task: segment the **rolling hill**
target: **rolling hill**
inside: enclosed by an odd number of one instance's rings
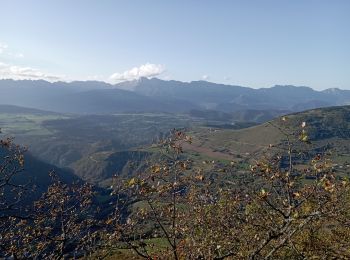
[[[185,150],[196,160],[213,160],[234,161],[238,163],[247,164],[253,159],[258,158],[268,151],[270,146],[277,147],[283,143],[284,137],[277,127],[287,128],[292,132],[301,130],[301,123],[306,122],[306,131],[312,144],[300,148],[307,148],[315,153],[330,150],[337,162],[347,164],[350,144],[350,106],[344,106],[316,109],[287,115],[284,122],[280,117],[258,125],[247,123],[247,119],[279,116],[279,111],[270,111],[248,110],[244,113],[240,112],[229,113],[228,112],[192,110],[192,116],[167,114],[135,114],[131,113],[110,115],[81,115],[61,114],[10,106],[0,106],[1,127],[5,134],[15,136],[18,143],[28,145],[31,153],[41,161],[62,168],[69,168],[71,172],[83,179],[92,183],[105,185],[107,180],[114,174],[128,175],[143,168],[143,160],[152,156],[147,148],[156,139],[165,135],[170,129],[182,127],[189,129],[194,141],[192,145],[186,145]],[[234,118],[240,118],[243,122],[237,123]]]
[[[237,130],[221,129],[202,127],[195,129],[190,133],[194,137],[194,142],[190,145],[185,146],[186,151],[200,158],[204,156],[216,160],[230,160],[238,162],[251,162],[266,155],[271,152],[271,147],[278,148],[284,146],[286,138],[280,129],[290,134],[292,139],[296,140],[294,148],[307,151],[312,155],[327,152],[329,157],[333,160],[335,165],[339,164],[339,167],[344,168],[350,167],[350,160],[348,156],[350,152],[350,106],[343,106],[339,107],[335,107],[316,109],[287,115],[256,126]],[[297,141],[302,128],[306,131],[309,143]],[[301,127],[303,121],[306,125],[304,129]]]
[[[52,179],[49,175],[50,172],[54,172],[59,178],[63,183],[72,184],[72,183],[81,182],[81,179],[74,174],[73,171],[67,169],[63,169],[48,163],[42,161],[35,157],[29,152],[24,152],[24,164],[23,169],[16,174],[11,180],[11,184],[12,183],[19,185],[27,185],[28,193],[23,200],[23,203],[29,202],[34,199],[34,200],[38,199],[42,194],[47,191],[48,186],[52,183]],[[6,156],[8,156],[7,150],[0,147],[0,164],[3,165],[2,163],[6,160]],[[11,190],[7,190],[8,195],[13,192]],[[2,175],[3,178],[6,175]]]
[[[156,140],[166,135],[172,128],[186,128],[196,123],[187,115],[159,114],[136,114],[132,113],[109,115],[82,115],[60,114],[20,107],[0,105],[0,127],[4,136],[13,136],[17,144],[27,146],[32,154],[41,161],[62,168],[68,168],[76,175],[87,181],[97,184],[117,173],[129,173],[129,161],[139,160],[147,155],[134,150],[141,146],[147,146]]]

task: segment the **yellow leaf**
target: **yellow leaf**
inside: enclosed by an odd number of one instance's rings
[[[113,219],[108,219],[108,221],[107,219],[105,223],[108,225],[112,223],[113,221]]]
[[[296,192],[292,194],[295,196],[293,197],[299,198],[301,196],[300,193]]]
[[[136,184],[136,180],[137,179],[133,178],[129,180],[128,185],[128,186],[132,186],[132,185]]]
[[[151,167],[151,171],[154,173],[159,173],[160,171],[160,166],[156,165],[154,165]]]
[[[204,176],[202,175],[197,175],[195,178],[200,181],[203,181],[204,180]]]

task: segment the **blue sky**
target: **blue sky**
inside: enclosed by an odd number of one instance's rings
[[[267,87],[277,84],[289,84],[310,86],[316,89],[321,89],[337,87],[350,90],[350,1],[331,0],[327,1],[317,0],[251,0],[210,0],[143,0],[110,1],[74,0],[35,0],[1,0],[0,5],[0,77],[25,78],[41,78],[51,80],[84,80],[93,79],[115,82],[146,76],[185,81],[205,79],[209,81],[255,87]]]

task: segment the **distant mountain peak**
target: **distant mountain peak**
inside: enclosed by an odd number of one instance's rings
[[[149,81],[149,78],[145,77],[141,77],[137,79],[136,80],[136,81],[142,83],[140,82],[145,82]]]
[[[329,93],[337,93],[343,91],[341,89],[337,88],[330,88],[326,89],[322,92]]]
[[[58,112],[79,113],[95,113],[100,114],[132,111],[133,112],[155,111],[160,112],[175,112],[186,111],[190,109],[212,109],[220,111],[229,112],[245,109],[268,110],[283,110],[300,111],[311,108],[335,105],[350,104],[350,90],[330,89],[323,91],[317,91],[305,86],[279,85],[269,88],[256,89],[245,87],[215,83],[201,80],[200,81],[184,82],[172,80],[164,80],[157,78],[151,78],[141,77],[141,78],[112,85],[104,82],[90,81],[57,82],[53,83],[42,81],[22,81],[0,80],[0,104],[9,104]]]
[[[281,89],[293,89],[297,88],[302,89],[309,89],[314,90],[311,88],[306,86],[302,86],[288,85],[274,85],[274,86],[270,88],[273,89],[273,88],[276,89],[280,88]]]

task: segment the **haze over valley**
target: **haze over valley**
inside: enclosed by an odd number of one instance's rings
[[[282,115],[314,108],[345,105],[350,103],[350,90],[329,89],[317,91],[307,87],[285,86],[276,86],[269,88],[254,89],[246,87],[217,84],[205,81],[196,81],[188,83],[177,81],[166,81],[155,78],[141,78],[137,80],[120,83],[115,85],[93,81],[68,83],[26,80],[0,80],[2,92],[0,109],[2,120],[2,133],[16,137],[17,142],[30,148],[30,152],[41,160],[59,167],[68,168],[87,181],[99,182],[124,169],[129,161],[141,155],[134,151],[145,145],[149,145],[165,135],[173,128],[185,128],[189,129],[200,127],[227,129],[244,128],[268,121]],[[113,166],[109,166],[108,158],[117,152],[125,159]]]
[[[128,1],[12,1],[4,0],[0,8],[0,259],[257,259],[350,259],[350,77],[349,2],[344,0],[283,2],[275,0],[259,1]]]

